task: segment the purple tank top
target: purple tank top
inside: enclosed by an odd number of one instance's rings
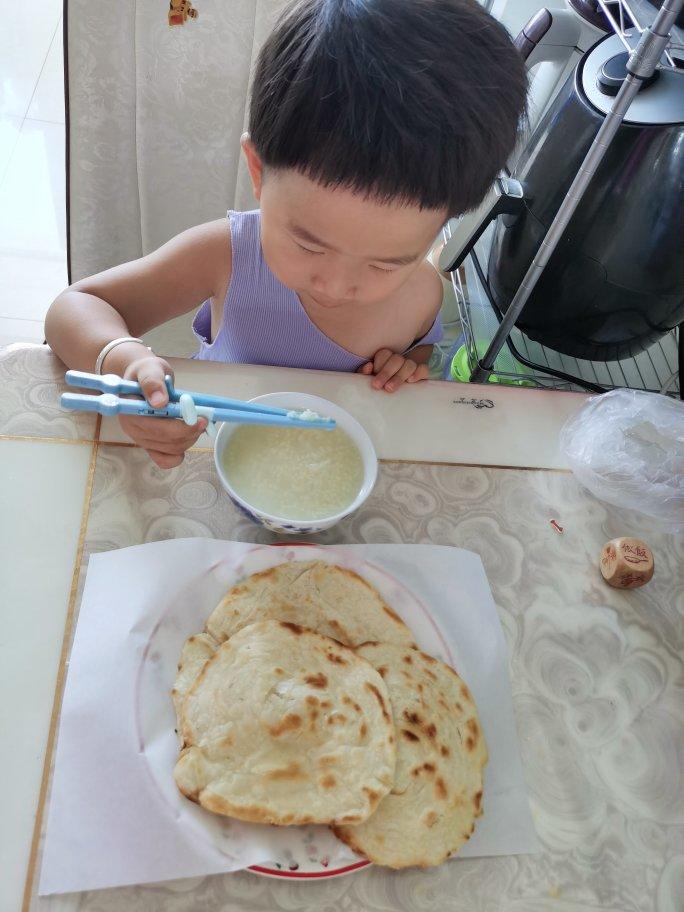
[[[200,348],[194,357],[202,360],[269,365],[324,370],[354,372],[368,360],[346,350],[318,329],[308,316],[297,295],[278,280],[263,260],[260,238],[260,212],[256,210],[248,212],[229,212],[232,253],[232,274],[224,302],[221,322],[215,337],[211,342],[211,302],[204,301],[193,322],[193,330],[200,343]],[[411,346],[436,343],[442,336],[441,324],[438,316],[429,332]]]

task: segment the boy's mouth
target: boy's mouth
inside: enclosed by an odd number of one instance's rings
[[[328,298],[317,294],[316,295],[309,293],[309,296],[315,304],[324,308],[332,308],[351,303],[349,300],[340,300]]]

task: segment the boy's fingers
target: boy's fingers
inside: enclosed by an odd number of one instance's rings
[[[195,442],[194,440],[182,441],[165,441],[158,438],[137,438],[135,441],[136,445],[147,450],[152,450],[170,455],[178,455],[184,452],[192,446]]]
[[[207,423],[206,419],[200,418],[195,425],[188,425],[179,420],[155,419],[141,419],[150,422],[145,425],[143,434],[152,438],[174,442],[195,441],[206,428]]]
[[[376,375],[371,385],[377,389],[383,388],[389,379],[395,375],[401,368],[405,360],[402,355],[393,354],[386,362],[384,366]]]
[[[389,392],[393,392],[414,373],[417,367],[416,363],[409,359],[406,359],[400,368],[385,385],[385,390]]]
[[[138,373],[137,379],[149,404],[155,408],[160,408],[165,406],[168,401],[168,393],[164,379],[165,375],[163,366],[157,359],[146,359],[142,364]]]
[[[143,431],[135,434],[134,439],[137,444],[146,449],[150,448],[169,453],[180,453],[194,445],[204,430],[204,426],[189,426],[183,425],[178,422],[184,430],[181,434],[171,436],[158,433],[156,428],[145,427]],[[151,419],[156,422],[161,419]]]
[[[394,354],[390,349],[380,349],[375,355],[373,359],[373,371],[376,375],[380,371]]]
[[[184,453],[178,454],[168,454],[152,449],[147,449],[146,451],[155,464],[163,469],[170,469],[176,467],[182,463],[184,458]]]
[[[181,442],[187,440],[195,440],[206,427],[206,419],[199,419],[197,425],[191,426],[179,420],[153,418],[129,416],[122,416],[122,425],[127,434],[135,439],[142,438],[168,442]]]
[[[407,380],[407,382],[412,383],[420,381],[429,379],[429,369],[427,364],[422,364],[417,366],[416,370],[414,372]]]
[[[374,368],[373,362],[369,361],[364,364],[358,368],[358,373],[366,375],[370,375],[373,371],[373,366]]]

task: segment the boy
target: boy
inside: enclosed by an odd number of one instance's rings
[[[260,52],[251,95],[249,131],[242,143],[260,212],[240,213],[187,230],[148,256],[75,283],[55,300],[46,319],[46,337],[54,350],[69,367],[119,374],[139,381],[151,406],[166,403],[163,377],[171,368],[133,338],[205,301],[194,322],[200,358],[361,372],[373,376],[372,386],[389,391],[425,378],[432,345],[440,336],[441,280],[424,258],[445,219],[476,207],[512,151],[525,106],[526,84],[524,65],[503,28],[473,0],[303,0],[290,7]],[[120,419],[126,433],[162,468],[178,465],[205,425],[127,417]]]

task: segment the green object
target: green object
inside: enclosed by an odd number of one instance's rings
[[[471,373],[468,356],[468,351],[466,345],[462,345],[456,352],[451,362],[450,369],[451,378],[456,381],[465,383],[470,381]],[[495,374],[490,374],[488,382],[510,385],[525,386],[534,386],[528,381],[523,379],[517,380],[505,377],[501,377]],[[519,372],[520,368],[518,364],[511,359],[511,364],[506,366],[508,372]]]

